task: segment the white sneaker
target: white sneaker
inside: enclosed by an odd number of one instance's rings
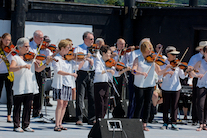
[[[34,132],[34,130],[32,128],[28,127],[23,130],[29,132]]]
[[[14,128],[15,133],[16,132],[20,132],[23,133],[25,131],[20,127],[16,128]]]

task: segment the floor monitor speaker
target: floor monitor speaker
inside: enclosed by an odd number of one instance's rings
[[[117,118],[113,118],[111,119],[99,119],[94,125],[88,135],[88,138],[144,138],[144,134],[142,126],[142,122],[141,122],[137,119],[129,119]]]

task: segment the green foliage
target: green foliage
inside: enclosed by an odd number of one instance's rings
[[[124,6],[124,0],[74,0],[75,3],[79,3],[94,4],[105,4],[109,5]],[[163,4],[147,3],[137,3],[137,6],[155,7],[174,7],[173,5],[167,4]],[[189,0],[144,0],[146,1],[150,1],[165,2],[174,3],[185,4],[189,4]],[[198,0],[198,5],[207,5],[207,0]],[[63,2],[66,0],[41,0],[44,1],[56,1]]]
[[[104,0],[104,3],[110,5],[120,6],[124,6],[124,0]]]

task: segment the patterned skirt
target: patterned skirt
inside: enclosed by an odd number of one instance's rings
[[[60,100],[66,101],[70,101],[72,98],[72,88],[70,87],[64,86],[63,84],[62,89],[57,89],[53,88],[53,100],[56,101],[59,99]]]

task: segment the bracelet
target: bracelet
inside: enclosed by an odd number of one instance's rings
[[[49,64],[45,63],[44,64],[47,68]]]

